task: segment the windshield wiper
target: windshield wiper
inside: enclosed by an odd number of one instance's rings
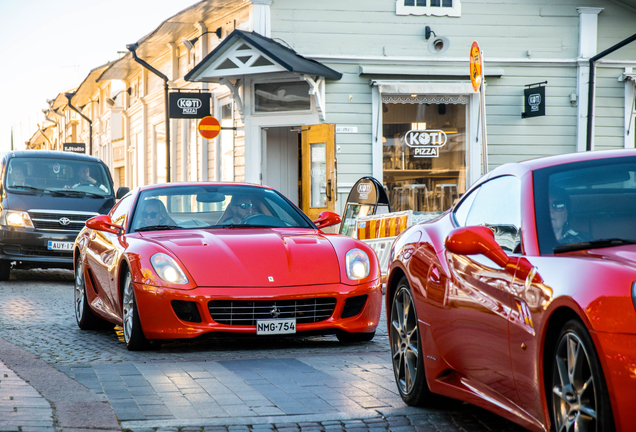
[[[135,229],[136,232],[146,231],[165,230],[179,229],[179,227],[178,226],[168,225],[153,225],[149,226],[143,227]]]
[[[105,197],[102,195],[91,192],[74,190],[62,189],[60,190],[50,191],[54,194],[58,194],[66,196],[82,197],[87,196],[101,198]]]
[[[625,245],[636,244],[636,240],[615,238],[608,239],[600,239],[596,240],[572,243],[570,244],[558,245],[553,248],[553,253],[558,253],[581,250],[599,248],[615,246]]]
[[[51,192],[44,189],[39,188],[30,186],[11,186],[10,189],[18,191],[30,191],[44,193],[49,193]]]

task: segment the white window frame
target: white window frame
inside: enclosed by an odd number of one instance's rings
[[[382,138],[382,104],[383,94],[379,87],[384,87],[385,93],[394,95],[403,94],[405,98],[410,98],[412,94],[428,95],[454,95],[463,96],[469,99],[467,106],[468,126],[466,165],[467,169],[466,178],[466,190],[481,177],[483,171],[481,153],[481,134],[479,134],[478,114],[479,104],[479,94],[474,92],[469,80],[454,81],[424,81],[372,80],[372,110],[373,114],[372,121],[372,175],[378,179],[383,179]]]
[[[293,114],[310,114],[316,111],[315,95],[308,93],[310,97],[310,108],[306,110],[278,111],[272,112],[256,112],[256,103],[255,86],[258,84],[274,84],[279,83],[302,82],[306,82],[306,81],[297,77],[274,77],[272,78],[255,78],[251,84],[251,116],[271,116]],[[311,91],[311,84],[307,83],[310,91]]]
[[[426,0],[427,6],[405,6],[405,0],[396,0],[396,15],[415,15],[438,16],[461,17],[461,0],[452,0],[452,7],[436,6],[430,6],[432,0]],[[417,0],[414,0],[416,4]]]

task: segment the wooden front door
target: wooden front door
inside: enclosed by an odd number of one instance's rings
[[[334,211],[336,198],[336,169],[335,146],[335,125],[331,124],[308,125],[302,128],[302,165],[301,184],[302,188],[301,209],[313,220],[317,219],[320,212],[327,210]]]

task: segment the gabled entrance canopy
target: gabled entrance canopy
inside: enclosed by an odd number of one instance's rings
[[[287,72],[336,80],[341,78],[342,74],[316,61],[308,59],[298,54],[293,50],[257,33],[235,30],[184,77],[186,81],[218,83],[222,78],[237,78],[243,75],[277,72]]]
[[[316,61],[303,57],[291,49],[271,39],[254,32],[248,32],[240,30],[235,30],[225,39],[184,77],[185,81],[215,83],[219,83],[226,86],[231,90],[239,112],[243,118],[243,106],[239,90],[245,75],[286,72],[296,74],[310,85],[309,94],[315,95],[316,107],[321,120],[325,121],[325,79],[340,80],[342,74]]]

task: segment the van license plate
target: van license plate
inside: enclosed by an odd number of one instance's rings
[[[256,326],[257,328],[257,335],[265,335],[288,334],[292,334],[296,333],[296,319],[272,319],[270,320],[257,320]]]
[[[48,250],[66,250],[70,251],[73,250],[74,243],[72,242],[71,242],[70,242],[48,241]]]

